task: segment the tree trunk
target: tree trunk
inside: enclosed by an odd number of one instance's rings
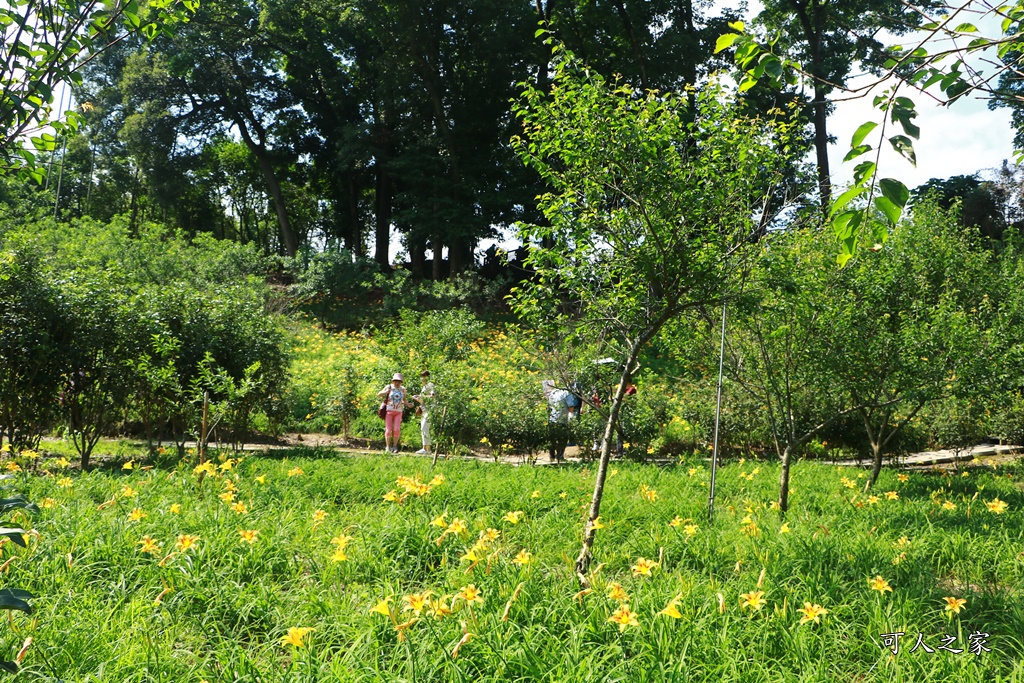
[[[547,93],[550,87],[549,70],[554,51],[554,44],[542,44],[540,48],[540,56],[536,86],[538,91]],[[539,0],[535,0],[535,6],[539,22],[545,30],[551,31],[550,22],[556,0],[549,0],[546,4]]]
[[[782,454],[781,462],[780,485],[778,503],[781,513],[785,513],[788,509],[789,483],[791,463],[792,445],[787,445]]]
[[[449,272],[451,276],[455,276],[464,270],[472,261],[472,246],[468,239],[464,238],[460,238],[449,245]]]
[[[411,272],[416,278],[421,279],[425,277],[425,251],[426,247],[425,242],[422,238],[409,238],[409,248]]]
[[[874,486],[880,473],[882,467],[884,450],[883,445],[880,441],[871,441],[872,454],[873,460],[871,475],[865,487],[865,491]]]
[[[375,259],[382,269],[389,270],[390,266],[389,254],[392,201],[391,181],[389,175],[378,163],[375,168],[376,179],[375,188],[375,217],[376,221],[375,232]]]
[[[630,18],[622,0],[617,0],[612,3],[615,7],[631,45],[634,58],[639,69],[640,83],[641,89],[645,91],[649,88],[645,59],[642,54],[636,30]]]
[[[682,24],[682,31],[686,38],[685,44],[687,48],[685,52],[686,60],[682,66],[682,74],[687,85],[695,86],[697,78],[697,64],[694,55],[698,54],[699,42],[694,20],[693,0],[683,0],[681,11],[683,19]],[[696,90],[692,88],[687,90],[687,99],[691,112],[696,111]]]
[[[433,254],[431,278],[435,281],[439,281],[444,278],[443,267],[443,243],[439,237],[435,237],[432,241],[431,247]]]
[[[355,255],[361,256],[365,253],[362,237],[361,225],[359,215],[359,191],[354,172],[349,172],[346,179],[346,186],[348,197],[348,229],[345,236],[346,248]]]
[[[239,115],[235,120],[236,125],[245,144],[256,158],[263,174],[277,217],[283,243],[288,257],[296,256],[298,246],[296,237],[291,225],[282,191],[268,151],[263,143],[262,139],[258,142],[254,140],[244,120]]]
[[[816,83],[814,90],[814,120],[815,142],[818,182],[822,210],[827,214],[831,204],[831,186],[828,153],[827,110],[827,102],[825,90]]]
[[[593,522],[600,516],[600,510],[611,452],[611,446],[626,389],[631,379],[631,371],[636,362],[636,358],[639,352],[639,346],[636,346],[630,353],[620,377],[620,381],[613,398],[611,409],[606,422],[601,444],[600,456],[594,491],[587,519],[582,547],[575,564],[575,569],[581,586],[586,587],[588,583],[587,574],[592,556],[592,550],[596,534]]]
[[[803,30],[804,38],[809,46],[810,58],[809,70],[813,80],[814,100],[813,104],[816,158],[820,199],[823,212],[827,215],[831,201],[830,171],[827,153],[828,138],[826,125],[827,111],[827,86],[824,81],[825,57],[822,41],[826,17],[825,13],[827,0],[787,0],[787,4],[795,12]]]

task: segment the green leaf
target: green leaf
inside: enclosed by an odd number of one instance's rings
[[[901,135],[897,135],[889,138],[889,141],[895,151],[916,166],[916,154],[913,148],[912,142],[908,137]]]
[[[865,144],[856,146],[850,149],[843,160],[844,162],[852,160],[859,156],[872,150],[874,148],[870,145]]]
[[[753,77],[749,75],[745,75],[743,81],[739,84],[738,88],[738,92],[742,93],[747,91],[754,87],[757,83],[758,79]]]
[[[973,33],[978,31],[977,27],[970,23],[965,22],[957,26],[954,30],[960,33]]]
[[[868,190],[862,186],[854,186],[842,193],[833,203],[830,214],[835,217],[848,203]]]
[[[866,161],[857,165],[854,170],[854,184],[861,185],[875,173],[876,167],[876,163],[871,161]]]
[[[720,35],[716,42],[714,52],[716,54],[731,47],[736,40],[740,37],[740,34],[734,33]]]
[[[742,33],[745,29],[745,25],[743,21],[734,21],[736,22],[731,22],[727,25],[734,30]]]
[[[767,54],[760,59],[760,61],[766,73],[776,80],[781,78],[783,74],[783,68],[782,63],[777,56],[771,54]]]
[[[944,74],[936,69],[931,71],[931,75],[925,83],[921,87],[921,89],[926,89],[939,82],[944,78]]]
[[[27,591],[16,589],[0,589],[0,609],[7,610],[18,610],[30,615],[33,608],[25,601],[32,598],[32,594]]]
[[[38,513],[38,509],[36,505],[21,497],[12,497],[14,498],[0,499],[0,515],[14,509],[22,509],[34,513]]]
[[[832,224],[834,233],[839,240],[845,240],[851,237],[859,226],[863,217],[863,212],[858,209],[852,209],[844,212],[835,217]]]
[[[0,527],[0,536],[6,537],[16,544],[22,547],[28,547],[24,537],[26,530],[19,528],[8,528]]]
[[[869,121],[860,125],[855,132],[851,141],[851,147],[855,147],[859,146],[870,132],[878,126],[877,122]]]
[[[903,183],[898,180],[890,178],[884,178],[879,181],[879,187],[884,197],[900,208],[905,207],[910,195],[908,188]]]
[[[895,226],[898,222],[902,212],[902,209],[894,204],[894,203],[884,196],[876,196],[874,199],[874,204],[887,218],[891,224]]]

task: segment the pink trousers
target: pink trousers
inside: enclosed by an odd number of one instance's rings
[[[385,420],[385,436],[393,436],[396,442],[400,438],[400,434],[403,411],[387,409]]]

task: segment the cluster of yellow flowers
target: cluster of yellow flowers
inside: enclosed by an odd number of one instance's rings
[[[193,468],[193,474],[198,476],[203,475],[215,477],[233,470],[234,466],[241,462],[241,458],[227,458],[218,465],[211,461],[207,461],[198,465]]]
[[[484,604],[483,593],[472,583],[464,586],[453,595],[438,595],[432,590],[409,594],[402,597],[402,607],[401,611],[391,605],[392,597],[386,597],[368,611],[388,617],[398,634],[398,641],[405,640],[405,632],[425,615],[439,620],[454,613],[462,607],[472,610],[473,604]],[[467,630],[453,653],[453,657],[457,655],[458,650],[468,641],[470,635]],[[405,622],[399,622],[399,615],[404,612],[413,614]],[[518,594],[518,588],[513,595],[513,600]]]
[[[742,470],[741,471],[738,476],[740,479],[744,479],[748,481],[753,481],[755,477],[761,471],[759,466],[753,469],[750,473],[748,473]],[[695,471],[694,469],[690,471]]]
[[[446,481],[443,475],[438,474],[432,478],[429,482],[423,483],[418,477],[398,476],[396,483],[399,488],[403,489],[404,493],[400,494],[394,488],[383,495],[383,500],[394,503],[401,504],[411,495],[421,497],[426,495],[434,488]]]
[[[159,565],[164,566],[174,555],[187,552],[191,549],[195,547],[200,538],[198,535],[183,534],[178,534],[175,544],[175,550],[167,555],[160,561]],[[160,554],[162,546],[160,542],[148,535],[144,535],[138,543],[141,546],[140,551],[144,553],[155,555]]]

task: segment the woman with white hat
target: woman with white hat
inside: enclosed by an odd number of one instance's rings
[[[406,391],[403,386],[404,379],[401,373],[395,373],[390,383],[377,393],[378,397],[382,398],[386,406],[385,425],[385,452],[399,453],[401,423],[404,409],[413,405],[406,400]]]

